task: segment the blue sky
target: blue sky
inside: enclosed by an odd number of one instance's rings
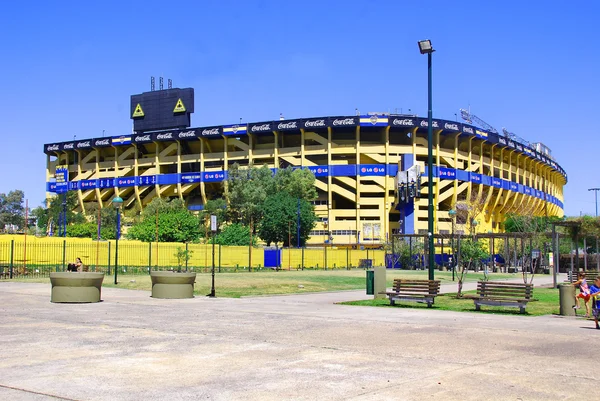
[[[504,127],[529,141],[545,143],[570,177],[565,190],[565,208],[567,215],[595,214],[594,195],[586,189],[599,186],[600,139],[598,134],[600,49],[598,23],[599,1],[460,1],[354,1],[181,1],[169,2],[137,1],[73,2],[5,2],[0,13],[0,48],[2,52],[0,106],[2,122],[0,131],[4,147],[0,161],[0,193],[21,188],[34,208],[45,198],[45,156],[41,147],[44,143],[96,137],[130,133],[129,96],[149,90],[151,76],[171,78],[175,87],[195,87],[194,126],[276,119],[282,112],[286,118],[351,114],[355,111],[409,111],[425,117],[427,112],[427,59],[418,53],[417,40],[430,38],[436,50],[433,63],[433,117],[453,119],[459,108],[466,108],[499,130]]]

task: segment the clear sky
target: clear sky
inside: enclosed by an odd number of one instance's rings
[[[40,205],[45,196],[45,157],[42,144],[67,140],[119,135],[131,132],[129,109],[130,95],[150,90],[150,76],[171,78],[175,87],[195,87],[195,108],[193,127],[277,119],[282,112],[286,118],[332,115],[353,115],[355,111],[397,111],[427,115],[427,58],[418,52],[417,40],[431,39],[435,50],[433,62],[433,118],[454,119],[459,108],[470,108],[472,112],[499,130],[504,127],[527,140],[546,144],[570,178],[565,190],[566,215],[595,214],[594,194],[588,188],[599,187],[600,39],[598,1],[349,1],[155,1],[49,2],[37,0],[29,2],[4,2],[0,16],[0,46],[1,52],[0,132],[2,140],[0,192],[23,189],[31,207]]]

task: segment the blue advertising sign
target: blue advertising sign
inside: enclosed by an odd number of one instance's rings
[[[356,165],[331,165],[330,167],[332,176],[355,176],[357,175],[356,170]]]
[[[384,176],[385,174],[385,165],[381,164],[360,164],[359,167],[359,175],[364,176]]]
[[[439,176],[441,179],[454,180],[456,179],[456,170],[451,168],[441,167],[439,169]]]
[[[97,186],[97,180],[93,179],[94,180],[83,180],[79,181],[79,189],[83,190],[87,190],[96,188]]]
[[[200,172],[196,172],[198,173],[185,173],[181,174],[181,183],[197,183],[201,182],[202,176]]]
[[[119,177],[114,180],[114,185],[117,187],[132,187],[136,185],[137,183],[136,177]]]
[[[138,179],[138,185],[143,186],[151,185],[155,185],[157,180],[155,175],[150,175],[148,176],[139,176]]]
[[[211,172],[203,172],[202,175],[202,180],[205,182],[220,182],[226,179],[226,172],[222,171],[213,171]]]
[[[481,184],[482,180],[482,175],[478,173],[471,172],[470,174],[470,178],[471,182],[479,184]]]
[[[317,177],[325,177],[329,175],[329,170],[328,166],[309,166],[308,169]]]
[[[491,183],[493,187],[500,188],[502,188],[502,180],[498,178],[494,177],[491,178]]]
[[[102,178],[97,180],[97,187],[100,188],[110,188],[114,187],[114,179],[112,178]]]
[[[68,191],[68,182],[56,182],[54,188],[55,192],[60,194],[64,193]]]

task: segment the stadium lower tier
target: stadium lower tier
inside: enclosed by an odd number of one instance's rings
[[[209,129],[221,135],[203,136],[201,127],[178,134],[143,135],[144,142],[136,142],[136,135],[130,138],[119,137],[112,146],[95,147],[90,139],[83,148],[75,144],[55,144],[44,146],[47,157],[47,190],[50,196],[68,191],[76,191],[79,199],[77,210],[85,213],[87,204],[96,203],[105,208],[116,195],[124,198],[124,208],[142,208],[155,197],[179,197],[193,210],[201,210],[207,201],[222,196],[228,168],[236,163],[242,167],[267,165],[273,169],[291,167],[309,169],[315,174],[318,197],[314,202],[318,222],[308,243],[359,244],[378,244],[386,242],[393,233],[412,234],[427,232],[427,130],[415,119],[415,126],[394,126],[391,122],[381,125],[379,120],[363,126],[362,119],[353,127],[336,127],[313,128],[306,124],[300,129],[283,132],[278,131],[276,122],[250,124],[243,130],[232,134],[223,127]],[[453,219],[449,212],[462,200],[477,202],[480,206],[476,229],[481,232],[502,232],[506,213],[555,216],[563,216],[563,187],[566,183],[566,174],[553,160],[519,144],[512,143],[470,126],[438,120],[434,125],[453,129],[434,129],[434,166],[433,170],[434,228],[435,233],[468,232],[472,225]],[[419,178],[420,189],[414,198],[399,197],[399,175],[417,165],[422,173]],[[257,135],[250,133],[256,124],[273,128],[270,132]]]

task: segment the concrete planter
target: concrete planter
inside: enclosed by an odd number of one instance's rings
[[[170,299],[193,298],[194,285],[196,277],[196,273],[179,273],[175,272],[151,271],[152,291],[152,297],[166,299]]]
[[[51,302],[56,303],[86,303],[99,302],[101,299],[101,288],[104,277],[104,273],[86,272],[53,272],[49,274],[52,287],[51,294]]]

